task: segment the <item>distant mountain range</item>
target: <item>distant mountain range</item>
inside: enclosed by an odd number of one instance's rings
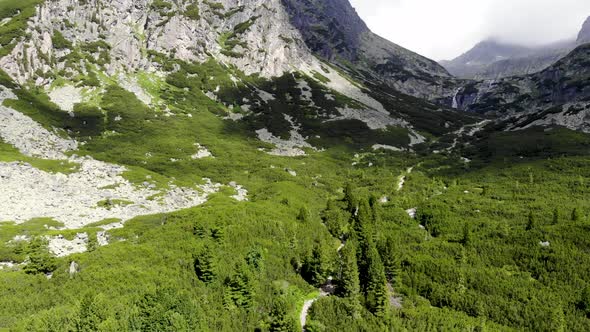
[[[590,42],[590,16],[584,24],[577,37],[562,41],[535,47],[530,47],[522,45],[508,43],[493,39],[480,42],[470,50],[453,60],[439,62],[452,74],[460,78],[475,79],[495,79],[512,76],[529,74],[541,71],[565,56],[577,46],[585,43]]]

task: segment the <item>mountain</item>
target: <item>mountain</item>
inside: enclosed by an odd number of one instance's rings
[[[442,61],[441,63],[449,72],[457,77],[475,79],[494,79],[511,76],[520,75],[525,75],[539,71],[558,60],[565,55],[575,47],[575,41],[565,41],[543,46],[535,47],[529,47],[505,43],[493,40],[489,40],[477,44],[474,48],[455,59],[450,61]]]
[[[336,64],[341,68],[359,79],[373,81],[377,79],[383,80],[386,84],[403,93],[426,99],[433,99],[450,94],[452,90],[452,79],[445,69],[435,62],[403,48],[372,33],[360,18],[347,0],[330,0],[326,1],[312,0],[307,1],[291,0],[283,0],[290,15],[292,23],[301,33],[308,47],[317,55]]]
[[[576,40],[572,39],[534,47],[511,44],[491,39],[479,43],[470,50],[453,60],[439,62],[454,76],[471,79],[495,79],[512,76],[531,74],[543,70],[570,52],[578,45],[590,41],[590,17],[583,25]]]
[[[554,64],[539,72],[525,76],[504,78],[499,80],[476,82],[471,83],[459,90],[454,99],[457,107],[472,112],[476,112],[491,115],[501,119],[510,130],[526,128],[533,126],[546,126],[557,125],[586,132],[590,132],[588,117],[590,110],[590,44],[585,44],[580,46]]]
[[[96,87],[104,87],[104,82],[94,78],[103,73],[137,95],[145,97],[145,92],[129,74],[144,72],[156,77],[161,77],[178,69],[194,74],[188,63],[210,60],[222,66],[227,66],[230,79],[225,84],[206,82],[204,92],[226,104],[235,104],[235,92],[223,93],[227,90],[238,90],[249,102],[240,101],[239,105],[245,113],[255,114],[272,107],[259,91],[265,85],[273,85],[277,78],[291,81],[293,90],[309,85],[324,86],[315,95],[335,93],[353,100],[345,102],[340,98],[321,101],[336,106],[324,118],[351,118],[363,121],[371,127],[383,127],[389,124],[406,127],[412,131],[412,122],[422,126],[410,113],[415,109],[436,110],[438,106],[405,95],[433,97],[452,94],[451,88],[438,83],[451,79],[444,69],[434,62],[410,52],[371,33],[346,1],[324,2],[286,2],[274,1],[263,5],[258,1],[237,2],[228,0],[216,3],[206,2],[199,4],[141,1],[108,2],[95,9],[93,1],[72,4],[66,0],[46,2],[30,20],[27,32],[31,37],[13,42],[11,53],[0,60],[0,65],[18,84],[32,83],[45,88],[54,102],[71,112],[73,104],[86,100],[81,95]],[[283,119],[276,119],[274,134],[288,135],[289,123]],[[325,37],[319,29],[309,29],[310,26],[324,26],[341,34]],[[295,110],[292,115],[297,122],[304,121],[302,113]],[[291,72],[301,73],[308,82],[303,84],[300,78],[292,78]],[[375,86],[379,84],[382,90],[365,88],[362,84]],[[244,77],[254,75],[260,78],[260,83]],[[273,98],[281,99],[286,96],[270,92]],[[171,67],[169,62],[181,62]],[[63,12],[64,6],[72,9]],[[366,107],[366,112],[356,111]]]

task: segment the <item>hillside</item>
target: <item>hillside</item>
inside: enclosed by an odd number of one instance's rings
[[[455,79],[440,65],[373,34],[346,0],[137,0],[0,0],[0,297],[0,331],[566,331],[590,331],[590,261],[588,235],[588,148],[590,144],[587,123],[590,48],[584,44],[543,72],[492,82]]]
[[[471,83],[460,90],[455,98],[457,107],[473,112],[489,114],[501,118],[510,129],[527,128],[538,125],[544,126],[557,125],[576,130],[587,132],[586,111],[589,105],[590,45],[586,44],[579,47],[553,65],[538,73],[520,77],[513,77],[491,82],[487,81]]]

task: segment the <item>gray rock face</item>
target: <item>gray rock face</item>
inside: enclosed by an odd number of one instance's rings
[[[310,50],[299,30],[292,25],[286,5],[280,0],[222,0],[215,2],[179,2],[165,1],[166,6],[155,6],[151,0],[116,0],[106,1],[92,0],[83,2],[72,0],[54,0],[37,7],[36,15],[30,19],[27,32],[31,37],[20,40],[10,54],[0,59],[0,67],[19,83],[34,83],[40,86],[46,86],[51,83],[56,72],[61,76],[72,77],[85,74],[93,67],[115,78],[139,71],[162,72],[165,65],[155,59],[164,57],[190,62],[202,62],[211,58],[221,63],[238,68],[247,75],[255,74],[265,78],[278,77],[288,72],[299,71],[311,75],[315,72],[320,72],[330,80],[325,85],[378,111],[383,109],[382,105],[334,70],[328,69]],[[340,18],[357,19],[357,25],[324,25],[328,31],[346,36],[347,43],[357,45],[351,49],[350,57],[354,53],[362,54],[363,59],[368,59],[385,77],[393,73],[404,76],[403,81],[397,76],[390,80],[402,91],[428,93],[440,90],[437,84],[428,83],[431,89],[420,89],[427,69],[448,78],[448,73],[434,62],[418,56],[371,34],[346,0],[334,0],[326,3]],[[56,35],[61,35],[73,45],[61,49],[53,44]],[[191,5],[199,8],[198,15],[186,14]],[[128,84],[120,82],[122,86],[138,95]],[[395,70],[390,72],[391,62],[395,61]],[[416,58],[422,63],[413,63]],[[93,64],[89,68],[89,58]]]
[[[299,30],[309,48],[317,55],[340,66],[351,74],[361,79],[380,79],[400,92],[428,99],[435,99],[450,95],[452,91],[453,83],[450,76],[446,70],[435,62],[388,41],[372,33],[347,0],[282,0],[294,26]]]
[[[83,46],[105,67],[105,71],[112,75],[118,71],[149,70],[156,69],[149,56],[150,52],[158,52],[184,61],[203,61],[211,56],[222,62],[236,66],[248,74],[256,73],[263,77],[279,76],[293,68],[299,68],[315,61],[298,33],[289,22],[288,16],[279,0],[222,0],[223,9],[218,9],[205,2],[198,2],[200,16],[191,18],[185,15],[189,3],[171,3],[168,9],[154,8],[149,0],[120,0],[104,1],[92,0],[83,2],[72,0],[45,1],[37,10],[37,14],[30,20],[28,31],[30,38],[22,40],[9,55],[0,60],[0,66],[21,84],[29,80],[38,80],[39,86],[48,83],[39,73],[45,74],[55,69],[57,61],[57,69],[75,73],[85,72],[84,66],[66,61],[72,50],[57,50],[52,44],[52,38],[57,30],[76,47]],[[225,50],[221,39],[244,26],[238,33],[240,42],[232,51],[240,56],[233,55]]]
[[[359,53],[361,46],[361,36],[371,31],[358,15],[354,9],[347,0],[327,0],[321,1],[313,0],[309,1],[293,0],[283,0],[283,3],[291,16],[291,21],[296,28],[301,32],[311,50],[323,57],[331,60],[337,57],[342,57],[350,61],[356,61],[359,57]],[[316,11],[312,12],[306,10],[312,8]],[[328,24],[317,25],[324,22]]]
[[[588,17],[584,23],[581,30],[578,35],[577,42],[579,44],[589,43],[590,41],[590,17]]]

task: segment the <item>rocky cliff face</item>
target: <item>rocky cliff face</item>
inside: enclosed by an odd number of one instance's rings
[[[43,84],[43,76],[56,67],[62,70],[84,73],[85,68],[80,68],[77,55],[89,54],[111,74],[119,70],[154,69],[149,56],[158,53],[187,61],[203,61],[211,55],[225,63],[236,66],[248,74],[256,73],[264,77],[279,76],[286,71],[311,65],[313,60],[297,31],[289,24],[287,14],[278,0],[271,1],[255,0],[248,1],[226,0],[217,3],[201,2],[173,2],[141,0],[137,1],[117,0],[107,2],[94,0],[88,1],[60,0],[46,2],[37,9],[37,13],[29,23],[28,33],[31,37],[21,41],[9,56],[2,59],[0,66],[21,83],[33,78]]]
[[[435,62],[401,47],[378,36],[371,32],[347,0],[330,0],[326,1],[310,0],[283,0],[285,7],[290,15],[292,23],[300,32],[309,48],[316,54],[323,58],[336,64],[356,77],[371,80],[380,79],[401,92],[426,99],[435,99],[450,95],[454,83],[446,70]]]
[[[223,63],[235,66],[248,75],[255,74],[265,77],[276,77],[293,70],[311,71],[319,69],[320,63],[314,55],[338,65],[351,75],[362,80],[380,79],[401,92],[415,96],[432,99],[450,95],[452,82],[448,73],[434,61],[420,56],[373,34],[358,16],[347,0],[314,1],[302,0],[248,0],[225,0],[217,2],[200,2],[184,1],[176,2],[141,0],[87,1],[60,0],[45,2],[30,21],[27,33],[30,37],[19,42],[12,52],[0,61],[0,66],[20,83],[32,80],[41,85],[51,82],[50,72],[56,68],[74,75],[88,72],[83,60],[93,58],[110,76],[118,71],[148,70],[152,71],[158,69],[151,60],[161,54],[185,61],[203,61],[211,56]]]

